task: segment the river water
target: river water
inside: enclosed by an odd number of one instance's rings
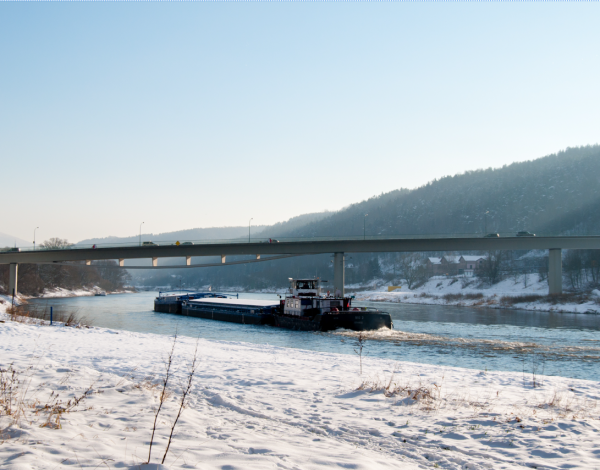
[[[503,370],[595,380],[600,380],[600,315],[565,314],[463,307],[418,305],[375,302],[354,302],[353,305],[375,307],[391,313],[395,329],[386,332],[380,331],[368,333],[364,353],[371,357],[385,358],[393,361],[408,361],[460,367],[482,370]],[[207,320],[153,312],[153,299],[158,294],[152,291],[133,294],[110,295],[103,297],[83,297],[56,299],[37,299],[32,302],[54,308],[55,312],[68,313],[75,312],[93,325],[107,328],[169,335],[176,331],[187,336],[229,341],[238,341],[345,354],[354,354],[357,333],[344,331],[330,332],[298,332],[266,326],[245,325]],[[277,299],[277,295],[242,293],[239,298]]]

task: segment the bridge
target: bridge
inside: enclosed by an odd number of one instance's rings
[[[158,268],[158,258],[185,258],[185,265],[168,267],[173,270],[179,267],[191,267],[191,257],[220,256],[222,265],[227,264],[226,256],[243,255],[256,256],[256,260],[260,260],[261,255],[286,256],[334,253],[334,290],[344,292],[345,253],[461,251],[516,250],[549,250],[549,294],[562,294],[562,249],[600,249],[600,236],[543,236],[486,238],[470,236],[435,237],[409,237],[387,238],[380,237],[288,239],[284,241],[269,243],[269,239],[256,241],[211,241],[177,244],[173,243],[147,246],[118,245],[114,246],[86,246],[72,245],[61,249],[10,251],[0,252],[0,264],[10,264],[9,293],[17,293],[19,263],[55,263],[83,261],[89,266],[93,260],[118,260],[118,265],[126,269],[142,268],[147,269]],[[124,266],[125,259],[152,259],[152,266]]]

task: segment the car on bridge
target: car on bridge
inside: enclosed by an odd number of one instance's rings
[[[527,231],[520,231],[515,235],[518,237],[535,237],[536,235]]]
[[[158,245],[151,241],[144,241],[142,244],[142,246],[146,247],[147,246],[158,246]]]
[[[497,233],[489,233],[482,238],[497,238],[501,236]]]

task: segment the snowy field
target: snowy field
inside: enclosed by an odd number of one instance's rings
[[[599,469],[600,391],[597,382],[505,372],[482,371],[364,358],[361,376],[358,356],[331,354],[244,343],[199,340],[200,365],[193,386],[190,404],[179,421],[163,468],[240,469],[305,469],[328,468],[362,469],[431,468],[458,469],[567,468]],[[148,459],[148,447],[165,361],[172,344],[172,337],[95,328],[54,327],[10,322],[4,314],[0,328],[0,365],[5,371],[11,364],[22,380],[18,395],[22,415],[0,417],[0,468],[10,470],[72,468],[137,468]],[[151,461],[161,463],[172,420],[177,410],[178,386],[183,381],[197,341],[181,336],[175,346],[173,390],[159,417]],[[56,403],[56,392],[63,404],[89,389],[93,392],[69,412],[49,417],[43,405]]]
[[[371,287],[347,286],[347,288],[358,290],[355,294],[356,300],[373,301],[400,302],[418,304],[447,305],[453,305],[473,307],[512,308],[527,310],[570,313],[583,313],[600,314],[600,291],[594,290],[586,301],[551,303],[544,300],[504,304],[500,301],[504,297],[512,297],[534,295],[546,296],[548,292],[548,285],[546,280],[540,281],[538,274],[529,274],[526,283],[521,275],[518,280],[506,279],[488,288],[479,288],[476,279],[460,278],[431,279],[417,289],[409,290],[403,284],[402,289],[388,292],[387,285],[379,286],[375,282]],[[443,298],[448,295],[457,295],[457,298]]]

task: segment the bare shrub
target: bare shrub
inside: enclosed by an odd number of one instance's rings
[[[500,304],[507,306],[514,305],[520,303],[529,303],[542,302],[549,303],[553,305],[557,305],[569,303],[573,303],[582,304],[591,301],[592,297],[588,293],[574,292],[568,292],[570,293],[554,294],[545,296],[537,294],[530,294],[515,296],[503,296],[500,300]]]
[[[364,333],[362,332],[361,331],[355,341],[355,345],[354,352],[359,356],[360,370],[360,375],[362,375],[362,364],[363,350],[366,344],[366,337]]]
[[[500,303],[507,306],[516,304],[521,303],[531,303],[538,302],[544,298],[544,296],[536,294],[526,294],[528,295],[510,296],[504,296],[500,298]]]
[[[460,293],[452,294],[453,293],[449,293],[442,296],[442,298],[447,302],[451,302],[460,300],[464,299],[464,294]]]
[[[186,384],[182,388],[179,403],[179,407],[178,412],[175,419],[172,424],[168,441],[163,458],[161,463],[164,464],[167,455],[171,444],[174,431],[183,410],[187,404],[189,394],[191,390],[193,379],[195,375],[197,367],[197,361],[198,341],[197,341],[192,361],[189,367]]]
[[[560,390],[555,389],[550,395],[545,396],[537,403],[536,408],[539,410],[544,410],[551,414],[552,418],[573,419],[579,418],[584,419],[588,417],[596,415],[598,407],[598,401],[593,399],[585,398],[579,398],[569,390]]]
[[[148,459],[147,463],[149,464],[151,459],[151,454],[156,427],[159,415],[164,404],[167,399],[167,389],[169,382],[174,350],[177,339],[177,333],[175,333],[172,347],[170,352],[165,362],[165,375],[162,382],[162,388],[161,393],[159,397],[159,404],[156,411],[154,419],[151,437],[149,445],[149,452]]]
[[[575,292],[569,292],[565,293],[548,295],[545,300],[554,305],[559,304],[571,303],[575,303],[582,304],[590,301],[591,297],[589,293]]]
[[[183,411],[187,405],[193,382],[194,377],[196,373],[198,364],[198,342],[197,340],[193,357],[188,369],[187,379],[181,387],[179,398],[179,406],[176,416],[171,425],[170,432],[164,454],[161,462],[163,465],[168,454],[176,426]],[[164,405],[173,392],[169,390],[169,383],[172,376],[171,369],[173,365],[173,356],[177,339],[177,333],[175,333],[172,347],[165,361],[165,375],[162,381],[162,387],[159,399],[159,404],[155,413],[151,437],[149,445],[148,464],[150,463],[154,437],[156,432],[158,417],[162,410]]]
[[[419,378],[418,384],[402,384],[394,381],[396,371],[394,371],[389,380],[383,380],[379,378],[365,380],[358,386],[357,390],[362,391],[367,391],[371,393],[376,392],[382,392],[387,397],[396,397],[404,399],[409,399],[416,403],[424,405],[426,410],[432,410],[438,407],[432,405],[441,399],[441,386],[434,383],[430,384],[423,384]]]
[[[26,372],[18,371],[10,364],[7,369],[0,369],[0,418],[9,417],[9,422],[7,426],[0,430],[0,434],[4,433],[9,427],[19,423],[20,419],[27,419],[31,417],[32,421],[44,420],[40,427],[49,427],[55,429],[61,428],[61,418],[64,414],[72,412],[87,398],[93,394],[93,384],[81,394],[64,401],[59,393],[52,391],[45,401],[41,401],[34,396],[40,389],[30,390],[32,378],[30,374],[33,368],[28,368]]]
[[[476,300],[483,299],[484,297],[483,293],[466,293],[465,295],[464,293],[464,298],[468,300]]]

